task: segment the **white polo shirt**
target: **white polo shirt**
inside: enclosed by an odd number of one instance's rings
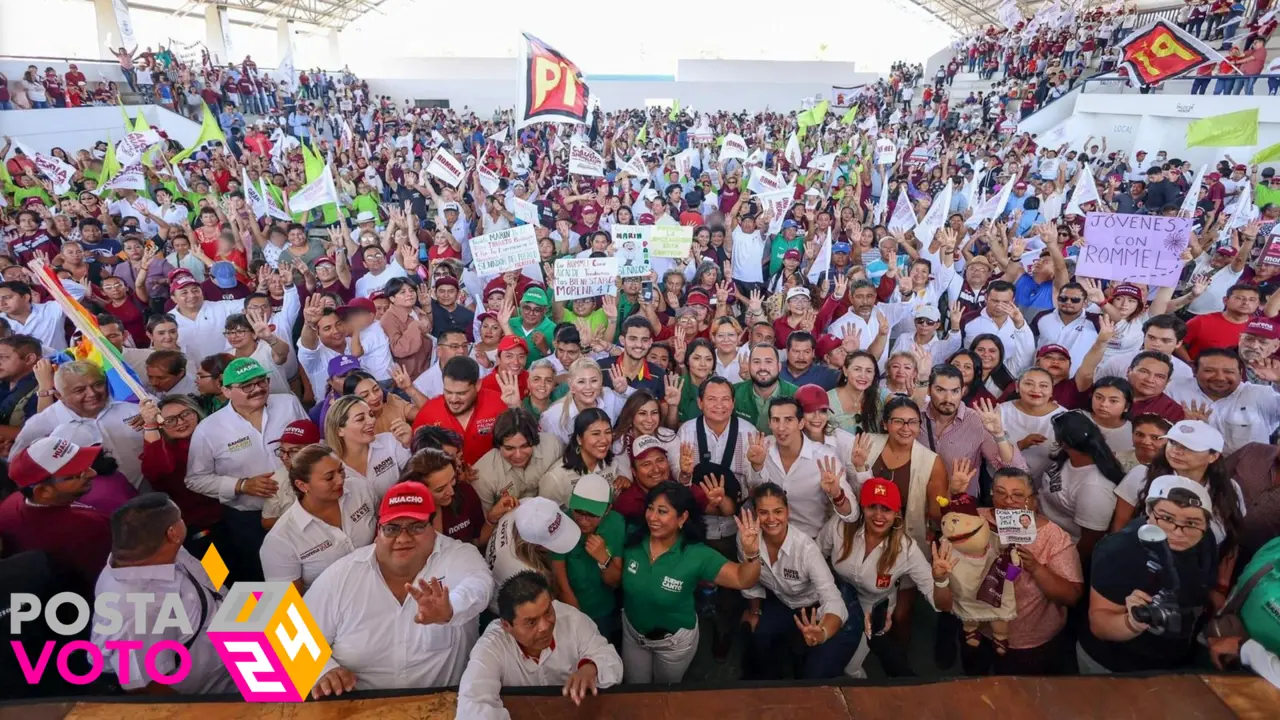
[[[51,436],[55,428],[65,423],[75,424],[86,430],[118,463],[120,472],[141,492],[149,492],[151,488],[142,475],[140,458],[143,446],[142,433],[129,426],[129,422],[139,415],[139,405],[132,403],[109,400],[103,410],[94,418],[84,418],[73,411],[60,400],[26,421],[13,443],[10,457],[42,438]]]
[[[789,528],[782,545],[779,549],[777,561],[772,561],[762,539],[759,550],[762,566],[757,584],[741,592],[745,597],[765,599],[767,590],[771,592],[788,608],[797,609],[820,605],[821,615],[836,615],[844,622],[848,620],[848,611],[823,554],[814,539],[797,530]],[[739,539],[738,552],[740,559],[746,560]]]
[[[751,233],[746,233],[739,227],[735,227],[732,233],[733,251],[732,260],[733,278],[738,281],[760,283],[764,281],[762,264],[764,255],[765,244],[759,229]]]
[[[307,417],[295,395],[273,394],[268,396],[262,415],[262,431],[258,430],[228,404],[198,424],[191,438],[186,485],[193,491],[219,500],[231,508],[260,512],[264,498],[235,494],[235,487],[240,479],[274,472],[282,466],[270,443],[279,438],[287,425]]]
[[[454,617],[446,624],[423,625],[414,621],[419,606],[410,595],[400,604],[388,588],[376,559],[374,545],[364,546],[336,561],[312,585],[304,597],[305,604],[333,652],[321,673],[340,667],[354,673],[358,690],[414,688],[423,689],[458,685],[479,634],[477,620],[494,593],[493,579],[483,558],[475,547],[436,533],[434,550],[414,580],[439,578],[448,589]]]
[[[830,516],[838,513],[821,486],[821,474],[818,463],[827,458],[835,459],[839,468],[845,467],[831,448],[804,437],[799,454],[789,469],[784,469],[773,437],[766,439],[767,455],[762,470],[758,472],[748,463],[747,484],[752,489],[766,482],[773,482],[787,491],[791,527],[797,530],[814,539]],[[841,488],[852,507],[852,514],[846,518],[852,520],[858,515],[856,497],[845,478],[840,477]]]
[[[1036,346],[1037,350],[1051,344],[1061,345],[1069,351],[1071,363],[1069,374],[1073,377],[1077,372],[1084,357],[1092,347],[1097,338],[1097,331],[1083,312],[1069,323],[1064,323],[1058,312],[1051,311],[1039,317],[1035,324],[1039,334]]]
[[[366,482],[358,478],[346,477],[340,503],[342,528],[335,527],[309,513],[300,502],[295,502],[285,510],[266,536],[260,549],[260,556],[266,581],[290,582],[300,579],[304,587],[309,587],[321,573],[336,561],[358,548],[371,544],[374,539],[379,497]]]
[[[564,603],[552,600],[556,620],[551,646],[543,650],[537,659],[529,658],[510,633],[503,629],[501,620],[492,620],[474,647],[459,685],[457,701],[457,717],[472,720],[504,720],[511,717],[501,702],[500,693],[504,687],[563,686],[584,660],[589,660],[597,667],[597,687],[608,688],[621,682],[623,667],[619,654],[600,633],[592,620],[578,609]]]
[[[109,618],[95,617],[90,641],[99,647],[110,672],[114,672],[125,690],[137,690],[147,686],[152,680],[145,670],[146,649],[163,640],[185,644],[192,637],[171,623],[161,633],[151,633],[161,616],[161,599],[176,594],[196,636],[189,649],[190,662],[187,677],[169,687],[181,694],[218,694],[235,692],[235,683],[206,633],[223,599],[212,586],[205,571],[196,559],[180,547],[174,564],[114,567],[110,558],[95,585],[95,597],[114,592],[121,598],[114,606],[122,621],[118,630],[106,636],[97,632],[98,621],[107,622]],[[116,649],[107,649],[104,643],[108,640],[140,641],[144,645],[127,655],[129,681],[120,678],[123,658]],[[173,675],[178,668],[176,653],[164,651],[154,653],[155,670],[164,675]],[[137,633],[138,605],[124,600],[125,593],[151,593],[156,599],[144,606],[143,633]]]
[[[198,363],[207,357],[224,352],[225,340],[223,334],[226,318],[233,314],[244,312],[244,299],[233,300],[213,301],[205,300],[194,319],[188,318],[176,308],[168,313],[175,321],[179,331],[178,342],[185,355]]]
[[[375,378],[380,381],[386,381],[391,379],[390,368],[393,362],[389,339],[379,323],[375,322],[360,332],[359,338],[364,353],[359,357],[361,366]]]
[[[403,278],[409,276],[397,260],[392,260],[380,274],[367,273],[356,280],[354,291],[356,297],[369,298],[373,292],[383,289],[388,282],[395,278]]]
[[[978,317],[970,321],[963,329],[963,339],[966,347],[971,347],[974,339],[981,334],[995,334],[1000,338],[1004,346],[1005,354],[1004,364],[1010,373],[1015,377],[1032,364],[1035,348],[1035,338],[1027,321],[1018,329],[1011,318],[1006,317],[1002,326],[997,326],[984,308]]]
[[[344,463],[345,476],[349,482],[353,480],[367,484],[380,499],[397,481],[401,470],[410,459],[411,453],[389,432],[376,434],[370,444],[367,465],[367,474],[363,474]]]
[[[1242,382],[1233,393],[1219,400],[1213,400],[1201,391],[1196,380],[1171,382],[1165,392],[1172,398],[1185,405],[1191,402],[1210,405],[1212,411],[1207,422],[1221,433],[1224,439],[1223,455],[1228,455],[1250,442],[1268,443],[1271,434],[1280,423],[1280,394],[1272,386]]]
[[[1107,377],[1115,377],[1126,378],[1133,360],[1141,351],[1141,348],[1130,351],[1126,351],[1106,359],[1100,364],[1095,372],[1095,381]],[[1188,364],[1176,356],[1169,356],[1173,367],[1172,376],[1169,382],[1186,380],[1194,383],[1194,372]]]
[[[25,322],[21,322],[5,314],[0,314],[10,326],[14,334],[23,334],[33,336],[41,342],[44,355],[49,357],[59,351],[66,350],[68,346],[64,324],[65,316],[60,305],[55,302],[31,303],[30,312]]]

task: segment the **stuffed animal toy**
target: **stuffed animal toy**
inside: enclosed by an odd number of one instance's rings
[[[952,612],[962,621],[966,643],[975,648],[980,644],[979,628],[984,623],[989,623],[996,653],[1004,656],[1008,647],[1008,622],[1017,615],[1013,582],[1018,573],[1016,556],[1007,550],[1001,550],[998,537],[986,520],[980,516],[974,498],[964,493],[957,493],[949,501],[941,497],[937,498],[944,509],[941,527],[942,533],[952,546],[955,559],[950,578],[954,603]]]

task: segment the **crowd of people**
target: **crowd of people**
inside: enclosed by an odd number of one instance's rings
[[[797,134],[797,114],[636,110],[593,113],[588,124],[515,126],[513,114],[401,107],[351,81],[329,84],[281,127],[258,121],[175,164],[167,143],[142,190],[101,190],[105,146],[55,154],[77,169],[64,195],[6,140],[0,299],[0,433],[10,494],[0,504],[0,578],[16,592],[178,592],[195,627],[165,631],[201,659],[174,690],[194,694],[234,691],[204,631],[223,598],[198,561],[214,546],[236,581],[293,582],[333,652],[312,694],[459,686],[459,718],[503,717],[502,688],[554,684],[575,700],[614,683],[681,683],[702,643],[717,662],[738,651],[744,679],[864,677],[869,653],[894,678],[923,671],[907,648],[920,616],[936,613],[935,664],[970,674],[1159,671],[1237,662],[1275,678],[1277,660],[1254,638],[1199,635],[1251,561],[1275,557],[1280,361],[1280,243],[1275,242],[1280,178],[1227,157],[1195,187],[1191,164],[1169,153],[1109,151],[1105,137],[1050,148],[1012,130],[1003,103],[955,103],[905,63],[862,93],[846,122],[833,114]],[[1179,281],[1169,288],[1078,275],[1086,212],[1193,217]],[[689,225],[689,256],[652,259],[649,275],[621,278],[602,297],[557,298],[556,259],[613,256],[617,226]],[[68,354],[77,338],[36,274],[44,263],[87,309],[146,393],[129,398],[100,366]],[[308,179],[304,147],[327,157],[340,202],[277,220],[245,200],[244,176],[283,207]],[[475,236],[532,224],[541,262],[486,276],[471,257]],[[112,677],[129,693],[159,688],[117,651],[103,650]],[[568,147],[585,142],[608,160],[601,178],[569,174]],[[1153,535],[1163,538],[1182,583],[1172,592],[1146,562]],[[442,150],[461,158],[467,174],[455,187],[427,169]],[[997,540],[989,525],[1012,511],[1031,535],[1018,542]],[[766,175],[795,191],[783,210],[760,199]],[[125,635],[161,611],[158,604],[123,606]],[[715,136],[743,137],[749,156],[725,159]]]

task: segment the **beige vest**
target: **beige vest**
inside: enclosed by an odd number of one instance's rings
[[[927,490],[937,454],[919,442],[914,442],[911,454],[910,486],[905,509],[906,534],[917,543],[926,558],[931,557],[926,537],[927,521]],[[880,456],[887,442],[888,436],[884,434],[871,434],[872,442],[867,465],[872,466]]]

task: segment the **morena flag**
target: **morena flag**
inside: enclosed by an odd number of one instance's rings
[[[1164,20],[1157,20],[1152,24],[1129,35],[1119,45],[1122,55],[1122,62],[1137,85],[1148,86],[1180,76],[1210,61],[1222,61],[1222,56],[1198,39]]]
[[[589,89],[576,65],[555,49],[528,33],[524,33],[523,38],[520,89],[518,126],[523,127],[536,122],[586,123],[589,110]]]

